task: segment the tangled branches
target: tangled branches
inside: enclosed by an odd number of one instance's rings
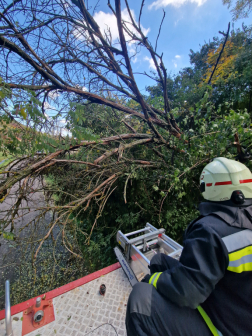
[[[157,40],[154,48],[140,25],[143,8],[143,1],[137,23],[127,1],[125,3],[129,21],[122,19],[121,0],[114,0],[114,7],[109,1],[108,6],[115,18],[119,36],[118,41],[113,41],[109,29],[103,33],[83,0],[22,1],[17,0],[8,5],[0,3],[0,75],[1,79],[0,90],[1,144],[5,152],[14,155],[12,164],[8,163],[1,172],[0,191],[1,202],[7,202],[14,189],[13,205],[3,210],[1,232],[9,228],[13,232],[15,221],[22,211],[29,211],[28,197],[32,190],[42,190],[46,201],[37,207],[37,217],[52,211],[55,215],[47,228],[44,236],[39,242],[34,256],[35,260],[42,245],[58,225],[64,247],[75,256],[81,257],[81,252],[67,235],[66,228],[93,207],[96,213],[91,226],[79,225],[76,230],[84,236],[86,244],[91,244],[91,237],[110,199],[119,189],[126,205],[127,199],[127,187],[134,177],[141,179],[141,191],[149,205],[135,203],[144,212],[152,213],[158,218],[170,187],[175,185],[175,197],[180,200],[185,194],[186,187],[190,193],[194,180],[188,188],[186,178],[181,183],[179,177],[218,154],[227,153],[230,147],[230,141],[222,140],[225,129],[229,132],[239,120],[230,118],[222,122],[205,95],[193,115],[188,109],[185,119],[190,117],[190,123],[182,121],[183,128],[178,126],[167,92],[167,72],[161,55],[157,53]],[[141,47],[148,52],[156,70],[155,81],[161,85],[163,92],[162,102],[158,108],[142,94],[137,83],[129,46],[135,46],[135,55]],[[148,192],[154,188],[161,196],[161,200],[151,199]],[[58,177],[53,185],[47,182],[48,176]],[[193,130],[191,124],[196,120],[198,124],[198,131]],[[60,122],[64,124],[65,133],[58,130]],[[46,177],[41,186],[37,181],[40,176]],[[52,201],[56,194],[61,199]],[[162,20],[157,39],[160,35]],[[219,133],[215,132],[216,124]],[[74,231],[73,238],[78,234]]]
[[[3,24],[0,29],[0,40],[2,65],[0,71],[6,89],[10,92],[2,106],[4,113],[17,122],[21,115],[26,121],[27,127],[19,137],[22,143],[26,143],[26,156],[18,155],[19,160],[24,160],[25,165],[18,164],[14,167],[8,167],[8,172],[3,172],[0,188],[1,201],[4,202],[12,189],[19,183],[20,187],[16,195],[17,200],[5,217],[3,230],[11,224],[12,230],[14,219],[34,182],[41,175],[57,167],[65,167],[71,164],[81,166],[81,174],[89,175],[90,185],[81,198],[76,197],[64,205],[48,205],[39,209],[41,211],[57,210],[57,217],[38,246],[35,258],[44,241],[49,237],[55,225],[61,223],[63,228],[62,237],[64,245],[69,249],[65,241],[64,227],[73,213],[87,209],[94,198],[100,197],[100,205],[95,221],[88,237],[88,241],[109,197],[113,191],[113,185],[118,178],[128,173],[132,167],[154,169],[165,163],[156,154],[154,162],[141,158],[135,149],[163,146],[174,151],[184,152],[171,144],[171,136],[180,139],[182,134],[172,114],[166,90],[166,71],[162,59],[153,48],[143,32],[140,23],[142,12],[142,5],[137,25],[127,1],[125,2],[130,22],[123,21],[121,14],[121,0],[115,0],[114,9],[108,1],[108,5],[116,19],[119,35],[119,46],[117,47],[109,36],[109,31],[103,33],[87,8],[84,0],[76,0],[71,3],[60,0],[36,2],[38,1],[15,1],[7,6],[1,5],[0,19]],[[42,143],[37,138],[50,127],[50,121],[42,115],[38,121],[34,121],[34,109],[30,108],[39,102],[44,116],[47,105],[53,100],[57,112],[55,116],[59,117],[65,112],[71,110],[74,102],[73,114],[68,114],[69,125],[73,127],[74,119],[77,114],[77,106],[99,105],[112,110],[118,120],[118,127],[112,129],[109,136],[91,141],[78,138],[65,139],[61,133],[56,142],[52,133],[54,144],[49,142],[49,154],[45,150],[39,151],[33,143]],[[140,91],[136,82],[128,49],[129,44],[147,49],[156,67],[158,75],[157,81],[163,84],[164,91],[164,111],[149,105]],[[22,96],[15,112],[7,110],[8,100],[12,99],[13,95]],[[73,157],[83,148],[91,155],[92,161],[86,160],[90,155],[85,153],[85,161]],[[41,132],[34,134],[25,140],[25,133],[29,133],[36,126]],[[100,156],[94,155],[94,151],[99,146],[102,152]],[[33,149],[30,154],[28,148],[32,143]],[[21,13],[25,16],[25,20],[20,20]],[[32,99],[29,92],[35,92]],[[132,108],[128,102],[135,102]],[[69,159],[64,158],[69,152]],[[132,133],[124,133],[128,129]],[[30,188],[26,187],[30,180]],[[20,71],[15,71],[18,65]],[[139,134],[139,129],[145,131]]]

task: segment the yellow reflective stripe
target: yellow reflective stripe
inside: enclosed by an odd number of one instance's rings
[[[149,280],[149,284],[152,284],[152,281],[156,273],[154,273]]]
[[[241,264],[240,266],[236,267],[228,266],[227,270],[234,272],[239,273],[246,271],[252,271],[252,261],[251,263]]]
[[[244,271],[252,271],[252,246],[249,246],[245,248],[235,252],[229,254],[229,264],[227,270],[238,273],[240,273]]]
[[[160,274],[159,272],[154,280],[153,285],[156,289],[157,283],[157,282],[159,278],[162,273],[161,271]]]
[[[160,276],[162,273],[162,272],[158,273],[154,273],[149,280],[149,284],[152,284],[156,289],[157,283],[157,281]]]
[[[252,246],[249,246],[243,249],[229,254],[229,261],[234,261],[239,259],[246,255],[248,255],[252,254]]]
[[[210,330],[214,336],[220,336],[221,334],[213,324],[211,320],[204,310],[201,306],[198,306],[197,308],[199,312],[203,318]]]

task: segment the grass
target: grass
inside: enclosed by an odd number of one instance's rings
[[[0,169],[2,166],[6,166],[6,164],[8,164],[11,160],[12,162],[13,157],[10,155],[4,156],[2,152],[0,152]],[[3,162],[1,161],[6,160]]]
[[[5,155],[4,157],[3,153],[0,152],[0,162],[5,159]]]

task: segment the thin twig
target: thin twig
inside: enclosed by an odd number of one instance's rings
[[[140,30],[140,22],[143,8],[145,0],[142,0],[141,6],[140,10],[138,24]]]
[[[166,13],[163,9],[163,17],[159,28],[159,32],[156,40],[155,49],[155,53],[157,49],[157,45],[158,41],[161,31],[162,26]]]
[[[127,185],[130,177],[131,177],[131,174],[129,174],[126,180],[124,188],[124,197],[125,205],[127,203],[126,196]]]
[[[198,162],[191,167],[187,170],[182,173],[182,174],[178,176],[179,179],[185,174],[187,173],[201,164],[205,162],[210,160],[210,158],[206,159],[205,159],[199,162]],[[170,187],[163,199],[161,203],[160,209],[159,212],[159,222],[161,222],[161,218],[160,217],[163,204],[166,198],[171,190],[175,184],[174,182]]]

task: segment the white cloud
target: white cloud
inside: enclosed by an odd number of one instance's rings
[[[65,137],[67,136],[72,137],[72,133],[67,129],[65,128],[61,128],[61,134],[64,138]]]
[[[178,8],[182,6],[184,4],[188,2],[195,3],[199,6],[203,5],[207,0],[157,0],[148,6],[149,11],[150,10],[153,8],[157,9],[161,7],[165,7],[169,5],[171,5]]]
[[[119,36],[118,32],[116,19],[113,13],[106,13],[102,11],[101,11],[94,13],[94,18],[97,23],[99,26],[102,33],[105,31],[107,32],[109,27],[112,39],[112,41],[115,41]]]
[[[88,89],[84,86],[82,87],[81,85],[77,84],[76,83],[75,88],[80,89],[83,91],[88,91]]]
[[[115,42],[118,38],[119,40],[119,35],[117,26],[117,22],[116,18],[113,13],[106,13],[102,11],[101,11],[94,13],[94,18],[100,28],[102,33],[104,33],[104,31],[108,32],[108,27],[109,29],[111,34],[112,40],[112,42]],[[130,17],[126,8],[122,11],[122,20],[126,21],[131,22],[131,21]],[[146,37],[149,32],[151,28],[145,28],[141,26],[143,32]],[[134,10],[130,10],[134,20],[137,22],[135,15]],[[132,31],[132,26],[131,24],[127,24],[128,28]],[[138,33],[134,30],[134,34],[138,35]],[[125,38],[129,38],[129,36],[127,37]]]
[[[110,40],[111,39],[112,44],[119,43],[119,36],[116,18],[113,13],[106,13],[102,11],[94,13],[94,18],[99,26],[102,34],[105,38],[106,34]],[[128,50],[130,56],[134,56],[131,62],[136,63],[139,59],[135,56],[137,48],[136,41],[131,41],[131,37],[124,31],[125,37],[127,42]],[[133,28],[132,24],[130,24],[131,20],[126,8],[121,12],[122,16],[122,20],[126,22],[126,26],[127,26],[129,30],[137,36],[140,34]],[[80,40],[84,40],[84,38],[87,42],[90,38],[86,32],[80,27],[76,26],[73,33],[76,38]],[[144,28],[141,24],[141,28],[144,35],[147,36],[150,31],[150,28]],[[134,10],[131,10],[131,14],[135,23],[137,21]],[[87,89],[82,89],[87,92]],[[98,37],[94,37],[97,39],[98,41]]]
[[[149,68],[156,71],[156,67],[152,58],[147,56],[145,56],[144,60],[149,62]]]
[[[62,118],[64,119],[59,120],[59,124],[61,124],[65,125],[66,123],[66,119]]]
[[[52,90],[54,91],[50,91],[48,95],[50,99],[54,100],[60,95],[59,90]]]
[[[138,61],[138,57],[136,56],[134,57],[130,60],[134,63],[136,63]]]
[[[175,57],[176,58],[172,59],[172,62],[175,68],[179,67],[178,66],[178,63],[180,63],[181,57],[181,55],[175,55]]]
[[[174,23],[175,28],[182,19],[183,21],[184,16],[183,15],[174,22]]]
[[[44,102],[44,109],[54,109],[48,102]]]

